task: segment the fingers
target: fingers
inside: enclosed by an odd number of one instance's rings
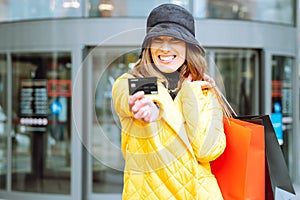
[[[129,102],[127,103],[132,104],[137,100],[143,98],[145,96],[144,91],[139,91],[129,97]]]
[[[135,101],[134,102],[131,109],[132,112],[135,113],[142,109],[146,109],[147,105],[148,107],[152,104],[150,103],[153,103],[151,98],[150,98],[146,96],[145,96],[142,98],[138,99]]]
[[[186,80],[188,82],[192,82],[192,75],[190,73]]]
[[[192,82],[192,76],[190,73],[188,76],[182,84],[183,85],[187,84],[188,83]]]
[[[203,76],[204,81],[208,82],[210,87],[215,87],[216,86],[215,82],[211,77],[206,74],[204,74],[204,78]]]
[[[188,76],[183,84],[184,84],[195,81],[199,82],[202,85],[200,86],[205,86],[209,88],[214,87],[216,86],[215,82],[209,75],[205,74],[204,73],[203,80],[203,81],[196,80],[192,80],[192,76],[190,73],[189,76]]]
[[[204,88],[212,88],[216,86],[215,83],[215,82],[211,77],[206,74],[204,74],[203,79],[202,81],[199,80],[193,81],[198,83]],[[190,76],[186,79],[189,80],[191,79],[191,75],[188,75]]]
[[[133,117],[136,119],[144,120],[146,122],[150,122],[155,121],[158,117],[159,114],[159,110],[151,98],[147,96],[142,92],[143,93],[137,93],[131,96],[128,101],[130,110],[133,114]]]
[[[153,104],[154,105],[152,105],[148,107],[149,109],[145,111],[145,112],[142,118],[145,122],[152,122],[157,120],[159,115],[159,111],[160,112],[158,107],[157,106]]]
[[[129,97],[128,102],[129,106],[129,110],[132,111],[132,107],[135,105],[136,101],[140,100],[140,99],[144,98],[145,95],[143,91],[138,91],[140,92],[137,92],[131,96]]]
[[[140,109],[136,110],[136,113],[134,110],[132,111],[134,115],[134,118],[139,119],[149,118],[150,114],[150,108],[147,104],[146,106],[140,107]]]

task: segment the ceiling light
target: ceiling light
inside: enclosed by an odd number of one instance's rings
[[[80,3],[76,0],[72,0],[70,1],[64,1],[63,3],[63,7],[66,8],[79,8],[80,7]]]
[[[99,8],[100,11],[107,10],[108,11],[112,11],[114,7],[113,6],[112,4],[102,3],[104,4],[100,4],[98,8]]]

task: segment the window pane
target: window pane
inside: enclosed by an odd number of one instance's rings
[[[256,0],[255,3],[256,7],[256,11],[253,18],[254,20],[261,21],[271,22],[287,24],[294,25],[295,23],[295,11],[296,1],[294,0],[274,0],[264,1]]]
[[[6,184],[7,164],[7,138],[8,134],[7,131],[7,67],[6,56],[1,54],[0,55],[0,95],[1,93],[0,100],[0,190],[6,188]]]
[[[123,176],[124,162],[121,151],[121,130],[119,120],[114,110],[112,103],[111,91],[114,81],[125,72],[137,61],[140,51],[139,49],[119,48],[100,48],[90,49],[90,55],[92,55],[93,77],[94,105],[93,126],[93,132],[91,137],[92,145],[92,150],[91,150],[93,158],[93,193],[121,193],[123,186]]]
[[[295,12],[294,8],[296,4],[294,0],[269,0],[265,1],[255,0],[202,0],[198,1],[194,1],[194,13],[195,17],[200,18],[209,18],[228,19],[232,19],[249,20],[269,22],[279,23],[291,25],[295,25]]]
[[[24,20],[52,18],[73,17],[82,17],[82,0],[38,0],[40,1],[32,0],[0,0],[0,21],[7,21]]]
[[[8,10],[8,2],[5,0],[0,0],[0,22],[7,21],[9,21]]]
[[[71,58],[70,53],[61,53],[21,53],[12,55],[12,87],[13,137],[14,139],[12,147],[12,190],[21,191],[43,193],[49,193],[70,194],[70,144],[71,138],[70,121],[71,110],[70,106],[71,102]]]
[[[112,16],[143,16],[143,17],[147,16],[151,9],[163,3],[174,3],[182,6],[188,9],[189,9],[189,0],[161,0],[163,1],[157,0],[99,0],[89,0],[89,16],[111,17]]]
[[[118,17],[122,16],[137,17],[146,17],[153,8],[162,3],[172,3],[180,5],[192,11],[193,11],[195,18],[239,19],[242,20],[248,20],[295,25],[296,8],[295,10],[296,0],[269,0],[265,1],[255,0],[185,0],[165,0],[161,1],[157,0],[77,0],[45,0],[41,1],[29,0],[25,1],[15,0],[0,0],[0,22],[7,21],[54,18],[77,17],[85,17],[83,13],[87,13],[89,17]]]
[[[259,109],[258,106],[258,94],[259,92],[256,83],[258,83],[258,76],[256,76],[256,72],[258,61],[258,56],[255,51],[231,50],[233,51],[227,50],[221,51],[222,50],[215,52],[215,62],[220,71],[224,83],[226,94],[227,99],[234,110],[237,114],[241,115],[245,115],[258,114]]]
[[[293,117],[292,84],[292,79],[291,79],[293,71],[293,59],[289,57],[279,56],[273,56],[272,59],[272,112],[271,117],[276,134],[279,142],[282,146],[283,152],[285,156],[288,165],[291,170],[292,164],[292,145],[293,143],[292,138],[293,128],[292,130],[293,124]]]

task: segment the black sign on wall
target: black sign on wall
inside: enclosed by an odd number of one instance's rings
[[[35,126],[46,126],[48,123],[47,115],[48,113],[48,105],[47,84],[47,80],[45,79],[24,79],[26,80],[21,80],[20,95],[20,124],[24,125]]]

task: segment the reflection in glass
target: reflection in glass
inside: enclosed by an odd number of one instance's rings
[[[6,189],[6,185],[7,167],[7,135],[8,137],[7,128],[7,67],[6,56],[2,54],[0,54],[0,95],[1,93],[0,100],[0,190],[5,189]]]
[[[103,49],[99,48],[90,49],[90,54],[92,58],[93,74],[94,107],[93,124],[93,132],[91,138],[92,143],[93,169],[93,193],[121,193],[123,185],[123,174],[124,162],[121,151],[121,131],[118,117],[117,117],[112,104],[111,90],[115,80],[132,66],[136,61],[141,50],[134,50],[123,48],[107,48]]]
[[[273,56],[272,59],[272,114],[271,114],[273,125],[278,139],[282,147],[283,152],[287,163],[290,169],[291,169],[293,163],[292,158],[293,157],[292,150],[293,139],[292,135],[293,131],[293,104],[292,89],[293,91],[292,82],[293,64],[293,60],[291,57],[277,56]],[[280,116],[280,121],[278,120],[278,116]]]
[[[295,0],[270,0],[266,1],[254,0],[208,0],[206,1],[202,0],[200,1],[194,1],[194,13],[195,17],[200,18],[232,19],[248,20],[278,23],[293,25],[295,24]]]
[[[0,17],[0,21],[10,21],[21,20],[44,19],[52,18],[73,17],[83,17],[82,12],[83,11],[82,0],[50,0],[44,1],[28,0],[24,1],[16,0],[0,0]],[[6,12],[1,12],[2,10]]]
[[[237,114],[244,115],[258,114],[258,89],[256,85],[258,82],[258,76],[256,76],[256,72],[258,61],[258,54],[254,51],[245,51],[241,50],[235,51],[226,50],[222,51],[217,51],[215,54],[215,62],[220,71],[223,78],[226,94],[227,99]]]
[[[190,0],[164,0],[160,1],[156,0],[89,0],[89,16],[94,17],[113,17],[118,16],[143,17],[147,16],[151,9],[163,3],[172,3],[180,5],[188,9],[190,4]]]
[[[0,22],[7,21],[9,21],[8,10],[8,6],[9,6],[6,0],[0,0]]]
[[[180,5],[192,11],[196,18],[236,19],[257,21],[295,25],[296,1],[294,0],[270,0],[266,1],[254,0],[165,0],[161,1],[157,0],[55,0],[43,1],[29,0],[25,1],[13,0],[0,0],[0,22],[8,21],[40,19],[74,17],[85,17],[83,13],[87,13],[88,17],[146,17],[150,11],[152,9],[162,3],[172,3]]]
[[[69,53],[21,53],[12,55],[12,127],[13,131],[12,152],[12,190],[30,192],[45,193],[70,194],[70,138],[70,117],[71,111],[70,107],[71,99],[71,59]]]

